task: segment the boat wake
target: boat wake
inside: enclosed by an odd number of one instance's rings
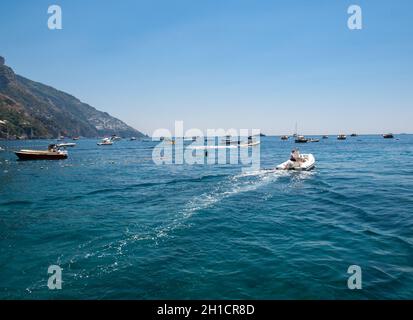
[[[209,208],[219,203],[225,199],[231,197],[244,193],[254,191],[260,188],[275,182],[281,177],[288,175],[288,172],[280,171],[257,170],[228,177],[216,185],[212,191],[206,192],[198,196],[193,197],[176,216],[174,220],[166,226],[159,227],[157,234],[159,238],[167,236],[172,231],[180,227],[185,227],[187,220],[191,218],[195,213]]]

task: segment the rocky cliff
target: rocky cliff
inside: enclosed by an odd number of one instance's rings
[[[15,74],[11,68],[5,65],[5,59],[0,56],[0,138],[50,138],[54,138],[60,135],[69,136],[97,137],[107,135],[131,136],[140,137],[145,135],[120,120],[111,116],[107,113],[99,111],[93,107],[66,93]]]

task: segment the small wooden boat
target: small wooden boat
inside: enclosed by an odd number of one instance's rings
[[[347,135],[341,134],[337,136],[337,139],[340,140],[346,140],[347,137],[345,136]]]
[[[37,150],[21,150],[15,153],[20,160],[56,160],[67,159],[68,155],[67,151],[63,151],[58,148],[57,145],[52,144],[54,145],[49,145],[49,147],[47,151]]]
[[[394,136],[392,133],[387,133],[389,134],[383,134],[383,138],[387,139],[391,139],[395,137]]]

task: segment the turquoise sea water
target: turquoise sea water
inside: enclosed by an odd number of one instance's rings
[[[389,141],[379,136],[361,136],[339,141],[334,138],[300,146],[301,151],[314,153],[318,168],[308,173],[256,171],[244,174],[238,166],[175,165],[155,166],[151,157],[155,142],[121,141],[110,147],[96,147],[96,140],[79,140],[77,148],[69,149],[70,159],[62,161],[17,161],[11,150],[46,146],[48,141],[0,142],[7,151],[0,151],[0,299],[37,299],[253,299],[413,299],[413,135],[400,135]],[[282,141],[277,137],[266,137],[261,140],[261,166],[268,168],[286,160],[292,147],[297,146],[291,141]],[[63,270],[63,290],[49,290],[47,286],[49,265],[59,265]],[[362,268],[362,290],[347,289],[348,267],[355,264]]]

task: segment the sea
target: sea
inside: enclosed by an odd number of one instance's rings
[[[110,146],[98,147],[95,140],[81,139],[74,148],[68,149],[69,159],[57,161],[18,161],[13,151],[32,148],[45,149],[50,141],[43,140],[21,141],[0,141],[4,151],[0,151],[0,299],[413,299],[413,135],[403,134],[385,140],[381,135],[362,135],[341,141],[332,136],[317,143],[295,144],[293,140],[283,141],[278,137],[262,137],[260,146],[260,168],[247,169],[239,164],[171,164],[159,165],[154,163],[152,153],[159,142],[123,139]],[[299,146],[301,153],[312,153],[316,159],[316,168],[308,172],[293,172],[264,170],[287,160],[291,150]],[[57,266],[61,272],[61,287],[50,287],[50,266]]]

